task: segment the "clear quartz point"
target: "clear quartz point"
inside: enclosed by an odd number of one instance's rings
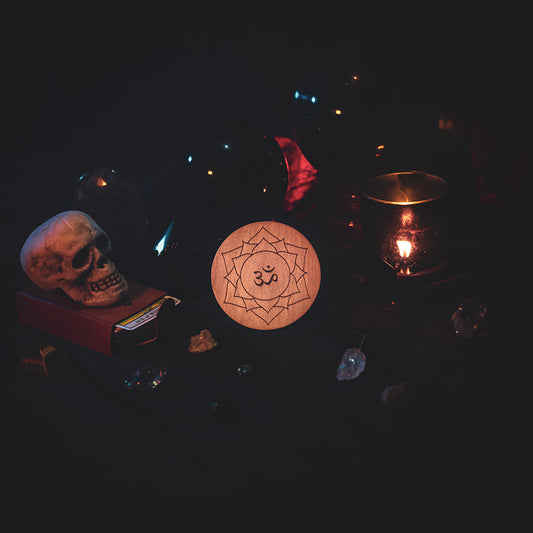
[[[472,298],[465,298],[461,303],[452,316],[452,321],[455,333],[458,337],[465,338],[470,338],[475,334],[487,311],[485,307]]]
[[[124,385],[126,389],[133,390],[150,390],[157,389],[168,373],[165,368],[157,367],[143,367],[135,370],[124,378]]]
[[[244,364],[237,368],[237,374],[240,376],[247,376],[251,374],[252,372],[252,368],[251,366],[247,364]]]
[[[351,380],[356,378],[364,371],[366,363],[366,356],[360,349],[350,348],[345,351],[337,370],[337,381]]]

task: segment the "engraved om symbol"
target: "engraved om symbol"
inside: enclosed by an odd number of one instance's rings
[[[259,271],[254,271],[255,276],[254,283],[258,286],[266,285],[270,285],[273,281],[276,282],[278,281],[278,277],[276,273],[272,274],[271,275],[268,281],[264,280],[262,277],[264,272],[269,274],[273,272],[275,268],[267,264],[266,267],[261,268],[263,272]]]

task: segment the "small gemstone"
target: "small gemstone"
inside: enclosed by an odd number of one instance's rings
[[[199,334],[192,337],[189,342],[188,349],[187,349],[189,353],[202,353],[211,350],[219,344],[213,337],[210,331],[204,328]]]
[[[356,378],[364,371],[366,363],[366,356],[360,349],[350,348],[345,351],[337,370],[337,381],[351,380]]]
[[[237,370],[237,374],[240,376],[247,376],[251,374],[252,372],[252,368],[251,366],[247,364],[242,364]]]
[[[454,330],[457,336],[463,338],[470,338],[475,334],[487,311],[485,307],[475,300],[471,298],[465,298],[459,306],[452,316],[452,319]]]
[[[130,390],[152,390],[158,388],[161,383],[165,378],[168,372],[165,368],[155,367],[143,367],[136,370],[124,378],[124,386]]]

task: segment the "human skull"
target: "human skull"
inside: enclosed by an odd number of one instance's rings
[[[25,241],[20,254],[20,259],[23,270],[33,283],[46,290],[61,289],[74,300],[88,306],[96,307],[112,305],[125,297],[128,290],[127,282],[106,255],[111,249],[111,242],[105,232],[84,212],[71,210],[57,214],[35,229]]]

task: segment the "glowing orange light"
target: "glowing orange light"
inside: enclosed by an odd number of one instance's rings
[[[107,182],[103,179],[102,178],[98,178],[96,183],[98,187],[103,187],[107,186]]]
[[[411,253],[412,246],[410,241],[403,240],[400,240],[396,241],[399,251],[401,257],[405,259],[409,257]]]
[[[207,173],[209,175],[213,175],[213,171],[212,170],[208,170]]]
[[[339,109],[337,109],[334,111],[336,115],[341,115],[342,113],[343,112]]]
[[[266,195],[267,189],[267,187],[264,187],[262,191],[264,195],[265,193]]]
[[[349,227],[354,227],[355,225],[356,224],[352,221],[349,221],[348,224]]]
[[[439,118],[438,125],[439,130],[441,130],[450,131],[454,129],[454,125],[453,118]]]
[[[375,148],[378,150],[382,150],[386,147],[382,144],[380,145],[379,145]]]
[[[359,79],[357,75],[352,75],[352,80],[357,81]]]
[[[402,212],[401,217],[401,225],[405,227],[413,223],[414,217],[413,213],[411,209],[406,209]]]

